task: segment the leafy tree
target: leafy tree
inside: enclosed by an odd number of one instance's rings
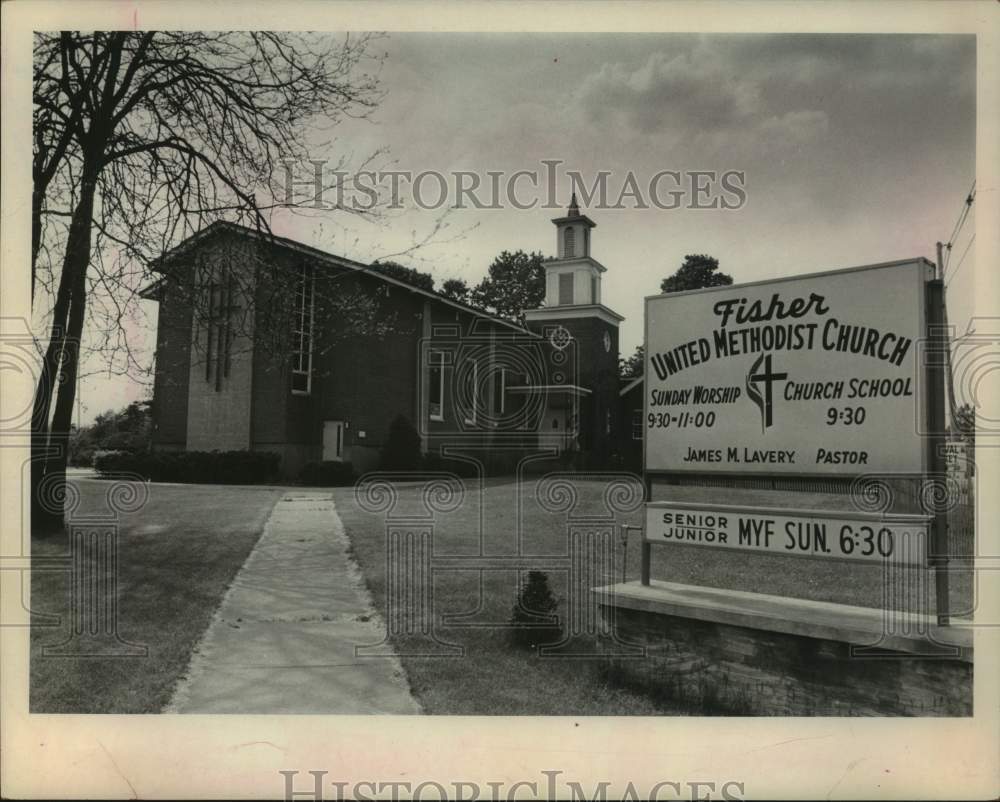
[[[151,401],[138,401],[130,404],[123,409],[116,411],[109,410],[97,415],[93,424],[73,430],[70,435],[69,458],[72,465],[89,466],[96,451],[125,451],[135,453],[147,452],[150,448],[152,435]]]
[[[954,413],[954,420],[958,435],[971,448],[975,447],[976,414],[975,409],[971,404],[966,403],[957,408]]]
[[[644,344],[639,344],[632,355],[628,359],[619,358],[619,374],[622,379],[632,379],[643,375],[644,371],[645,359]]]
[[[664,279],[661,283],[661,292],[668,293],[722,286],[727,286],[733,284],[733,279],[730,275],[718,272],[719,264],[718,260],[710,256],[702,254],[690,254],[685,256],[684,263],[674,274]]]
[[[452,278],[446,280],[443,284],[441,290],[441,294],[448,298],[467,303],[469,302],[470,289],[465,281],[459,278]]]
[[[727,286],[733,283],[732,276],[718,272],[719,263],[717,259],[703,254],[686,255],[683,265],[672,275],[661,282],[661,292],[668,293],[719,286]],[[645,357],[644,345],[640,344],[628,359],[619,359],[619,372],[622,379],[632,379],[644,375]]]
[[[538,308],[545,298],[545,273],[542,253],[528,254],[521,250],[513,252],[503,251],[489,267],[487,276],[470,292],[470,300],[472,304],[506,318],[522,322],[524,310]]]
[[[432,275],[405,266],[393,261],[377,261],[371,264],[372,270],[419,288],[433,292],[435,281]]]

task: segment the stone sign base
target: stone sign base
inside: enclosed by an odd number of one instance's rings
[[[621,640],[646,646],[646,658],[619,660],[615,670],[629,682],[678,700],[695,700],[709,713],[756,715],[847,715],[972,716],[972,633],[968,628],[939,627],[925,616],[890,614],[882,610],[654,581],[647,586],[631,582],[593,589],[602,614]]]

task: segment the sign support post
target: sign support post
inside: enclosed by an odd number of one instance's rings
[[[927,310],[928,332],[927,362],[928,446],[928,479],[934,491],[934,483],[942,483],[941,492],[932,492],[924,496],[934,504],[928,563],[934,568],[937,623],[942,627],[950,624],[947,499],[940,494],[947,493],[946,472],[947,468],[944,450],[945,411],[944,372],[947,361],[948,340],[943,318],[943,281],[939,278],[927,283]]]
[[[640,542],[640,581],[643,586],[649,586],[650,582],[651,544],[645,536],[645,524],[643,528],[644,534]],[[652,479],[645,467],[645,459],[644,461],[644,475],[645,501],[648,505],[652,500]],[[644,436],[644,448],[645,446],[645,434]]]

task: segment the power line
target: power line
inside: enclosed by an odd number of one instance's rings
[[[973,233],[958,263],[948,279],[945,283],[945,289],[947,289],[953,279],[957,274],[969,251],[975,239],[976,234]]]
[[[947,253],[942,269],[946,269],[950,260],[952,248],[957,236],[968,217],[970,211],[975,198],[975,192],[976,180],[974,179],[957,219],[952,231],[945,246]]]

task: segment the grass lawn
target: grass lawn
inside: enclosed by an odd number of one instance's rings
[[[43,646],[61,644],[68,636],[69,573],[64,571],[35,571],[32,576],[31,605],[33,613],[58,615],[62,625],[32,627],[31,638],[30,710],[34,713],[147,713],[160,711],[169,701],[175,683],[186,668],[192,651],[207,626],[223,594],[258,539],[271,509],[283,491],[271,488],[149,484],[149,501],[139,512],[121,515],[118,545],[118,632],[124,640],[148,646],[148,656],[115,658],[44,656]],[[93,479],[78,479],[75,483],[82,499],[76,516],[108,514],[105,495],[111,483]],[[33,543],[33,558],[57,558],[68,553],[66,538]]]
[[[603,660],[545,658],[511,648],[505,631],[489,624],[508,620],[517,595],[516,571],[482,571],[482,598],[478,570],[437,571],[433,576],[434,615],[474,612],[470,620],[488,626],[468,627],[442,625],[434,630],[441,639],[466,648],[461,658],[401,657],[415,695],[429,714],[617,715],[709,712],[678,708],[676,702],[657,700],[608,682]],[[882,569],[878,566],[790,557],[728,552],[681,544],[653,548],[652,576],[658,579],[875,607],[883,604]],[[538,483],[532,479],[519,486],[512,480],[489,480],[483,491],[469,483],[463,504],[453,512],[435,514],[434,555],[472,555],[477,553],[481,529],[485,555],[516,554],[516,522],[521,518],[524,554],[566,554],[568,513],[545,510],[538,498]],[[333,490],[339,514],[350,536],[353,551],[380,611],[386,611],[385,514],[365,511],[357,502],[351,488]],[[676,500],[767,506],[791,504],[784,492],[773,498],[765,491],[670,488]],[[602,513],[604,483],[575,479],[579,502],[572,512],[575,517]],[[395,516],[420,511],[421,485],[399,485]],[[814,509],[843,507],[843,497],[804,493],[795,506]],[[566,571],[547,571],[561,613],[565,611]],[[639,577],[638,533],[631,534],[625,575],[631,580]],[[953,607],[969,594],[968,576],[952,578]],[[641,524],[641,510],[616,517],[619,523]],[[607,583],[620,580],[620,574],[604,578]]]
[[[436,631],[440,639],[465,647],[462,657],[400,657],[415,695],[427,713],[457,715],[651,715],[686,712],[659,704],[645,695],[609,684],[601,676],[602,660],[545,658],[511,647],[505,631],[491,626],[463,627],[445,626]],[[438,515],[434,546],[435,554],[472,555],[478,552],[481,514],[485,519],[483,538],[484,553],[495,556],[515,553],[514,537],[518,489],[513,480],[490,480],[484,492],[470,488],[463,504],[457,511]],[[434,576],[434,615],[475,611],[475,623],[507,622],[517,595],[517,571],[483,571],[483,596],[480,600],[478,570],[459,570]],[[386,609],[385,531],[383,515],[367,512],[356,503],[353,488],[333,489],[337,511],[349,534],[354,555],[366,578],[377,608],[384,614]],[[524,554],[566,554],[565,516],[545,510],[534,496],[533,482],[520,489],[524,503]],[[422,486],[401,484],[395,516],[420,511]],[[600,506],[600,492],[587,494],[597,484],[583,482],[579,512],[596,512]],[[565,606],[566,574],[556,570],[548,572],[552,590],[560,602],[559,613]]]

